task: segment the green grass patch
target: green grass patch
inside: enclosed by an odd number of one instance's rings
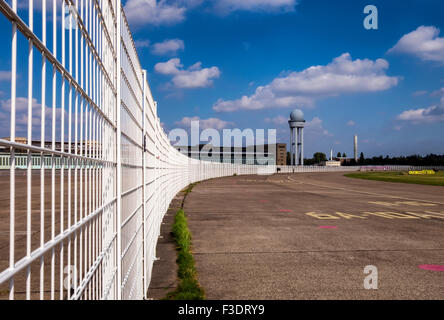
[[[197,274],[195,266],[195,262],[191,250],[191,235],[188,227],[187,218],[183,209],[180,209],[176,214],[172,232],[177,245],[177,259],[179,284],[175,291],[168,293],[165,299],[170,300],[201,300],[205,299],[204,291],[200,286],[197,280]]]
[[[347,177],[363,179],[391,182],[401,183],[420,184],[427,185],[444,186],[444,171],[440,171],[432,175],[409,175],[408,172],[364,172],[344,174]]]
[[[192,192],[193,187],[198,183],[196,182],[197,183],[193,183],[187,186],[188,187],[184,189],[181,191],[185,193],[185,196]]]

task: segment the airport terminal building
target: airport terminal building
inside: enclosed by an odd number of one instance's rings
[[[177,150],[191,158],[196,159],[214,162],[241,164],[264,165],[286,165],[287,157],[287,147],[285,143],[276,143],[278,144],[267,145],[257,145],[245,147],[218,147],[210,145],[206,145],[202,144],[198,146],[174,146]]]

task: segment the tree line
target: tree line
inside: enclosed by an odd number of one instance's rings
[[[398,165],[421,166],[444,166],[444,155],[430,154],[424,156],[418,155],[400,156],[396,157],[382,156],[383,155],[366,158],[362,151],[359,158],[357,162],[353,159],[347,159],[343,164],[344,166],[363,165]],[[304,158],[304,165],[315,165],[320,164],[328,160],[326,154],[321,152],[314,153],[312,158]],[[290,165],[290,154],[288,151],[287,156],[287,165]],[[341,157],[340,153],[338,153],[337,158]],[[346,157],[345,152],[342,157]]]

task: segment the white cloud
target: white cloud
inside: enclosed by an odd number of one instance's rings
[[[11,72],[9,71],[0,71],[0,81],[4,81],[12,79],[11,78]]]
[[[25,136],[27,132],[28,116],[27,112],[28,108],[28,97],[16,97],[16,136]],[[0,100],[0,136],[9,136],[11,106],[11,98],[6,100]],[[32,100],[32,120],[33,134],[40,136],[41,118],[41,104],[34,97]],[[45,127],[46,135],[49,136],[51,131],[52,121],[52,108],[47,106],[45,108],[45,115],[46,123]],[[56,125],[58,129],[60,126],[61,108],[57,106],[56,111]],[[60,135],[60,130],[57,130],[57,135]],[[65,116],[66,111],[62,112]]]
[[[156,43],[152,45],[152,49],[151,50],[153,54],[159,55],[172,54],[176,54],[178,50],[183,50],[184,48],[184,41],[180,39],[167,39],[162,42]]]
[[[413,55],[424,61],[436,61],[444,64],[444,38],[440,37],[439,38],[440,30],[433,26],[420,26],[415,30],[403,36],[394,47],[389,50],[389,53],[404,53]]]
[[[129,23],[133,26],[138,26],[151,24],[156,26],[173,24],[181,22],[185,19],[186,8],[180,3],[171,3],[171,1],[163,0],[128,0],[124,6],[124,10]]]
[[[224,14],[235,11],[255,11],[270,12],[293,11],[297,4],[297,0],[241,0],[243,1],[235,0],[214,0],[214,6],[217,11]]]
[[[241,99],[225,101],[220,99],[214,104],[213,109],[219,112],[228,112],[240,110],[256,110],[261,109],[297,106],[302,107],[309,107],[313,106],[316,99],[329,96],[335,96],[348,93],[371,92],[383,91],[397,85],[399,80],[397,77],[389,77],[384,73],[389,66],[388,62],[383,59],[378,59],[374,61],[367,59],[360,59],[352,60],[349,53],[344,53],[325,66],[312,66],[300,72],[292,72],[288,75],[276,78],[267,85],[257,87],[255,93],[250,96],[243,96]]]
[[[410,121],[414,123],[429,123],[441,121],[444,121],[444,97],[442,97],[440,103],[441,104],[431,106],[427,108],[411,109],[403,112],[397,116],[396,120],[406,121]]]
[[[323,120],[315,116],[312,120],[307,122],[305,128],[307,132],[307,134],[316,136],[317,135],[332,137],[333,135],[327,130],[323,127]]]
[[[191,122],[194,121],[199,121],[199,128],[203,130],[208,129],[212,129],[221,130],[228,127],[234,126],[234,124],[235,123],[226,121],[216,118],[201,119],[197,116],[193,117],[185,117],[179,121],[175,122],[176,125],[181,127],[188,128],[191,126]]]
[[[289,120],[290,119],[283,116],[277,116],[273,118],[266,118],[263,120],[267,123],[272,123],[276,125],[280,125],[288,123]]]
[[[444,87],[442,87],[442,88],[431,93],[431,96],[444,96]]]
[[[173,75],[172,81],[173,85],[177,88],[202,88],[211,86],[213,83],[212,79],[220,77],[220,72],[218,68],[214,66],[209,68],[202,68],[200,61],[191,66],[187,69],[183,69],[183,66],[178,58],[173,58],[166,62],[162,63],[157,63],[154,68],[156,72],[166,75]]]
[[[179,68],[183,68],[183,66],[180,62],[180,58],[173,58],[166,62],[157,63],[154,68],[156,72],[166,75],[171,75],[176,74],[179,72]]]
[[[135,40],[135,46],[138,48],[148,48],[150,45],[150,40],[146,39],[143,40],[141,39],[139,40]]]
[[[355,121],[351,120],[350,119],[347,123],[347,126],[355,126],[356,125]]]
[[[137,26],[146,25],[169,25],[179,23],[185,20],[185,16],[188,11],[199,6],[203,6],[204,10],[224,15],[232,12],[239,11],[274,13],[289,12],[294,11],[298,1],[296,0],[206,0],[208,1],[200,0],[127,0],[124,6],[125,13],[131,25]]]

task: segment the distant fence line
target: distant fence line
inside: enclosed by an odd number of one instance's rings
[[[328,172],[370,171],[403,171],[426,170],[436,169],[437,170],[444,170],[444,166],[417,166],[395,165],[379,166],[375,165],[359,166],[342,166],[338,167],[318,166],[275,166],[247,165],[250,169],[249,172],[253,174],[293,173]],[[80,164],[76,164],[74,160],[68,161],[63,157],[55,155],[37,155],[31,155],[31,168],[34,170],[41,169],[42,157],[45,169],[50,169],[54,166],[56,170],[65,169],[78,167],[87,168],[94,167],[101,168],[101,163],[88,163],[88,159],[80,161]],[[15,154],[15,169],[28,169],[28,155]],[[11,154],[0,154],[0,170],[10,170]],[[216,162],[207,162],[209,163],[217,165],[218,164],[228,166],[237,166],[233,173],[237,173],[242,174],[242,165],[238,165]],[[204,161],[201,161],[198,165],[208,163]]]
[[[444,170],[444,166],[416,166],[394,165],[389,165],[385,166],[342,166],[338,167],[318,166],[305,166],[301,167],[287,166],[278,166],[280,173],[293,173],[326,172],[337,172],[370,171],[400,171],[423,170],[434,170],[432,169],[440,170]]]

